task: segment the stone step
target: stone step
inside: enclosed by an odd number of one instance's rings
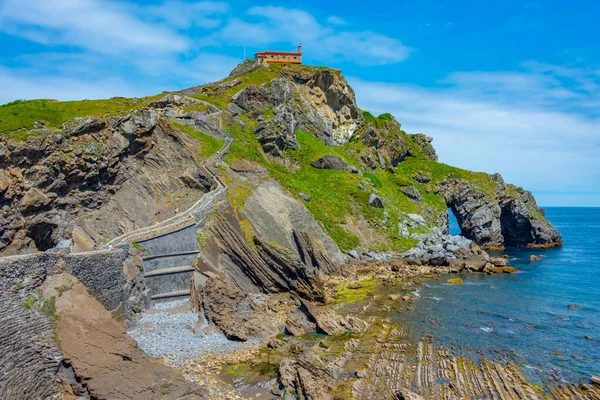
[[[164,293],[169,293],[191,288],[190,287],[194,269],[188,267],[187,269],[178,271],[174,273],[150,276],[144,278],[147,286],[149,288],[152,295]]]
[[[167,233],[161,234],[148,239],[137,241],[138,244],[144,248],[149,256],[155,256],[167,253],[168,252],[172,253],[175,252],[180,253],[198,250],[198,244],[197,240],[196,227],[195,223],[193,223],[188,225]]]
[[[193,251],[190,251],[175,253],[150,256],[143,258],[144,268],[145,274],[155,270],[178,267],[184,265],[192,265],[197,257],[201,252],[197,250]]]
[[[160,269],[157,269],[150,272],[144,274],[144,278],[153,277],[157,276],[168,275],[186,272],[192,272],[196,269],[192,266],[190,265],[186,265],[184,266],[172,267]]]
[[[170,299],[171,298],[189,296],[190,294],[190,289],[185,289],[187,290],[183,290],[165,293],[158,294],[151,296],[152,300]]]

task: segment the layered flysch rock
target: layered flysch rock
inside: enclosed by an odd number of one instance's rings
[[[0,137],[0,253],[13,254],[49,250],[65,240],[72,240],[76,250],[90,250],[107,239],[138,227],[150,225],[169,216],[179,207],[183,208],[192,204],[211,185],[211,179],[202,176],[203,170],[196,165],[194,144],[189,137],[172,128],[157,110],[145,109],[123,117],[100,118],[96,117],[77,118],[64,124],[62,130],[47,130],[37,137],[33,136],[23,143],[13,144]]]

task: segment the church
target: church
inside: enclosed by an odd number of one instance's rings
[[[300,43],[296,52],[272,51],[266,51],[255,53],[254,60],[260,63],[270,62],[277,63],[289,63],[302,64],[302,46]]]

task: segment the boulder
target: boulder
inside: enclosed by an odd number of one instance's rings
[[[361,153],[360,157],[363,162],[370,168],[374,170],[375,169],[377,168],[377,164],[376,164],[374,159],[373,158],[370,154]]]
[[[460,278],[451,278],[446,281],[446,283],[451,284],[463,284],[463,280]]]
[[[7,190],[10,185],[12,181],[10,177],[10,175],[7,170],[1,169],[0,170],[0,193],[1,193]]]
[[[374,207],[377,208],[383,208],[384,206],[382,201],[381,198],[374,194],[371,194],[369,198],[369,204]]]
[[[349,165],[347,168],[348,171],[354,174],[356,174],[360,175],[360,172],[355,166]]]
[[[403,256],[410,264],[425,265],[451,265],[453,261],[459,258],[471,258],[474,256],[478,256],[476,248],[472,248],[472,241],[461,236],[444,235],[434,231],[431,233],[420,235],[420,240],[414,247],[403,254]],[[487,262],[485,259],[482,264],[478,264],[477,270]]]
[[[307,202],[311,202],[312,201],[312,197],[309,195],[302,192],[300,192],[299,195],[299,197],[303,199],[303,200]]]
[[[322,169],[347,170],[348,164],[344,160],[336,156],[330,155],[326,155],[313,162],[311,164],[314,168]]]
[[[50,199],[40,190],[36,188],[32,188],[26,192],[21,201],[20,210],[23,212],[30,212],[41,208],[49,203]]]
[[[413,179],[422,184],[430,183],[432,181],[431,174],[429,173],[425,173],[421,171],[419,171],[413,175]]]
[[[507,259],[500,257],[491,257],[490,259],[490,263],[494,264],[493,265],[502,267],[507,265]]]
[[[217,88],[225,89],[229,89],[238,85],[242,83],[242,80],[239,78],[235,78],[235,79],[228,81],[222,83],[217,86]]]
[[[399,222],[397,226],[398,228],[398,232],[401,236],[406,237],[408,237],[409,236],[409,232],[407,226],[404,224],[400,222]]]
[[[407,217],[414,222],[419,225],[425,225],[427,224],[423,216],[416,214],[407,214]]]

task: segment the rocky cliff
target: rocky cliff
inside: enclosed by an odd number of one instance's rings
[[[65,241],[72,241],[76,250],[89,250],[122,233],[158,222],[189,206],[210,188],[211,180],[203,176],[196,160],[196,143],[187,135],[172,127],[157,109],[144,109],[125,116],[75,118],[65,123],[61,129],[41,129],[23,143],[0,138],[0,253],[9,254],[43,251],[53,248]]]
[[[374,116],[357,108],[354,92],[338,71],[294,65],[256,65],[245,63],[224,80],[155,99],[136,111],[122,111],[121,116],[81,117],[65,121],[58,129],[41,120],[28,131],[27,141],[0,136],[0,253],[9,254],[48,250],[70,239],[75,250],[89,250],[124,232],[156,223],[186,208],[210,188],[211,182],[198,165],[198,135],[230,135],[236,139],[227,158],[226,179],[244,192],[258,186],[263,178],[271,177],[303,203],[318,221],[319,237],[332,252],[331,239],[344,251],[380,250],[405,251],[419,241],[419,235],[437,227],[446,228],[448,207],[456,215],[464,236],[492,249],[508,245],[543,247],[561,244],[560,234],[549,224],[530,193],[503,182],[499,175],[472,173],[440,164],[429,137],[422,134],[408,135],[390,113]],[[233,191],[230,200],[242,207],[259,207],[267,190],[252,197]],[[318,164],[319,156],[338,160],[341,168]],[[253,223],[261,236],[268,235],[269,228],[256,219]],[[254,167],[238,170],[235,165],[251,162]],[[421,215],[424,219],[415,223],[407,215]]]

